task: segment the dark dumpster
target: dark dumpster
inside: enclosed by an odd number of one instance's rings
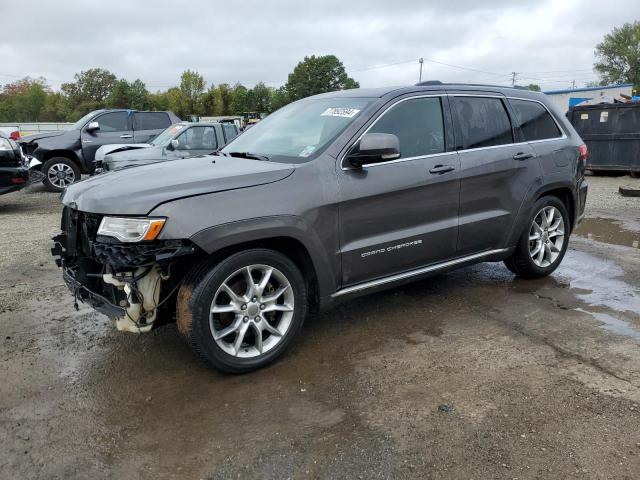
[[[571,107],[567,115],[569,119],[587,146],[588,150],[588,156],[586,168],[593,170],[610,170],[627,171],[635,175],[640,174],[640,102]]]

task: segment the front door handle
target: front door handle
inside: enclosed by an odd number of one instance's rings
[[[450,165],[437,165],[435,166],[429,170],[430,173],[435,174],[442,174],[455,170],[455,167],[454,167]]]
[[[516,153],[513,157],[514,160],[522,161],[525,160],[535,157],[536,156],[532,153],[518,152],[520,153]]]
[[[119,138],[130,138],[134,137],[130,134],[124,134],[119,136],[121,137]]]

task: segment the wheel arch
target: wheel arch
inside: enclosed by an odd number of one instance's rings
[[[327,252],[337,251],[321,243],[318,236],[313,234],[302,218],[294,216],[277,216],[240,221],[209,228],[199,232],[191,237],[191,241],[203,250],[212,259],[223,257],[251,248],[268,248],[283,254],[291,259],[300,268],[308,286],[313,311],[318,309],[323,300],[336,290],[336,260],[328,257]]]
[[[576,212],[575,199],[572,187],[568,184],[562,183],[552,184],[543,185],[538,188],[531,188],[527,195],[522,208],[521,208],[515,221],[505,247],[512,247],[516,245],[524,229],[528,227],[528,222],[531,215],[534,204],[541,198],[545,196],[553,196],[559,199],[566,206],[569,216],[570,232],[574,229],[576,218]]]
[[[58,157],[62,157],[67,159],[75,163],[78,168],[80,168],[80,162],[78,156],[74,152],[67,150],[57,149],[47,151],[43,154],[42,158],[43,163],[53,158]]]
[[[573,194],[572,190],[568,187],[561,187],[545,190],[537,195],[538,196],[534,199],[534,203],[544,196],[553,196],[561,200],[567,209],[569,216],[570,229],[573,230],[575,220],[576,216],[575,211],[575,203]]]

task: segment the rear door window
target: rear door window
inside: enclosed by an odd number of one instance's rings
[[[367,132],[372,133],[385,133],[395,135],[399,138],[401,158],[417,157],[445,152],[443,116],[440,97],[429,97],[427,98],[417,98],[401,101],[381,116]]]
[[[498,98],[488,97],[457,96],[452,99],[452,104],[457,126],[456,133],[458,146],[467,149],[487,147],[513,143],[513,136],[511,122],[502,100]]]
[[[118,112],[107,113],[99,116],[96,120],[99,124],[100,128],[99,132],[103,133],[110,132],[120,132],[129,130],[128,114],[124,111]]]
[[[237,136],[237,129],[234,124],[228,123],[223,123],[222,125],[224,133],[225,140],[227,143],[229,142]]]
[[[547,139],[558,138],[562,135],[557,125],[545,107],[538,102],[514,99],[510,99],[509,101],[514,111],[520,128],[526,141],[533,141]]]
[[[167,128],[171,123],[168,115],[163,112],[137,112],[134,114],[135,120],[136,130],[155,130]]]

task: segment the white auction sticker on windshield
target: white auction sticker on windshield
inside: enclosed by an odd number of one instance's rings
[[[308,145],[310,146],[306,146],[299,154],[300,157],[307,157],[309,156],[315,151],[316,147],[315,145]]]
[[[339,107],[330,107],[325,110],[320,116],[332,116],[348,118],[352,118],[360,111],[359,109]]]

